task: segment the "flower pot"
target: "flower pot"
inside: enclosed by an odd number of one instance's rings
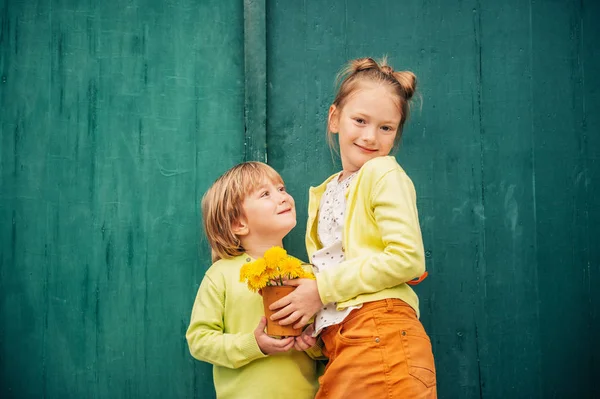
[[[271,336],[300,336],[302,332],[302,328],[296,329],[292,327],[296,322],[290,325],[284,326],[278,324],[278,321],[269,320],[271,315],[276,312],[269,309],[269,305],[286,296],[293,291],[297,287],[289,286],[267,286],[262,289],[263,304],[264,306],[264,312],[267,319],[267,334]]]

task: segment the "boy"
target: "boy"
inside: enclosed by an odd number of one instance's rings
[[[296,224],[295,201],[286,191],[280,175],[268,165],[258,162],[246,162],[232,168],[217,180],[202,198],[202,210],[204,227],[212,252],[213,264],[207,271],[201,284],[193,307],[191,320],[186,336],[190,352],[196,359],[214,364],[213,375],[217,398],[270,399],[286,398],[313,399],[317,389],[316,363],[305,352],[291,350],[295,344],[294,338],[276,339],[265,334],[266,319],[263,315],[262,298],[249,290],[239,279],[241,266],[245,263],[263,256],[264,252],[274,246],[282,246],[282,240]],[[296,349],[304,349],[310,345],[296,345]]]

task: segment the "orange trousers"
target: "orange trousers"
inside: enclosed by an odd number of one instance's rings
[[[330,358],[323,375],[319,380],[320,386],[315,399],[344,399],[361,398],[390,399],[437,398],[435,365],[430,340],[412,307],[398,299],[387,299],[363,304],[362,308],[352,311],[342,323],[328,327],[320,334],[324,344],[324,354]]]

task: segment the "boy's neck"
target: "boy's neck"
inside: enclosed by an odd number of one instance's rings
[[[253,259],[257,259],[263,256],[266,251],[274,246],[278,246],[283,248],[282,239],[278,239],[264,240],[266,239],[258,240],[254,240],[250,237],[241,240],[242,245],[245,249],[245,253],[252,257]]]

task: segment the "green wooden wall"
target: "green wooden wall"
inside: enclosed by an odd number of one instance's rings
[[[307,189],[338,169],[324,140],[326,110],[333,97],[333,77],[348,58],[388,54],[393,65],[417,73],[423,102],[415,105],[398,157],[416,184],[430,277],[417,289],[421,299],[422,319],[432,339],[437,366],[440,398],[591,398],[600,397],[600,238],[599,182],[600,178],[600,55],[596,50],[599,33],[600,4],[595,0],[468,1],[296,1],[170,0],[38,1],[0,0],[0,398],[213,398],[211,367],[190,358],[184,336],[196,290],[210,259],[200,225],[199,202],[202,194],[225,169],[246,159],[266,160],[281,172],[297,202],[299,225],[285,241],[290,251],[302,256]]]

